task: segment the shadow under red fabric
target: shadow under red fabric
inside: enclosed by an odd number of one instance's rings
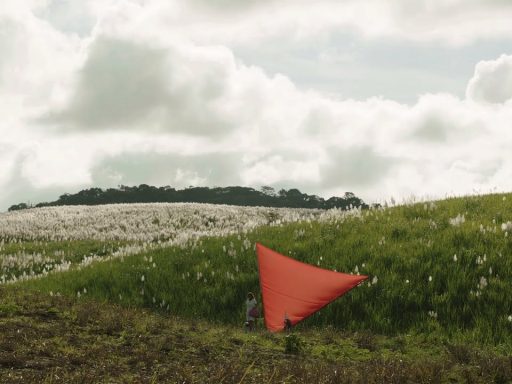
[[[356,286],[369,277],[361,275],[353,275],[331,271],[306,264],[280,254],[258,243],[256,245],[257,251],[265,324],[268,330],[275,332],[284,330],[285,317],[289,319],[293,326],[303,320]]]

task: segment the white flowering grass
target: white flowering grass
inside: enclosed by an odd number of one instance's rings
[[[512,230],[512,222],[510,221],[505,222],[507,223],[502,223],[501,227],[502,231],[509,232],[511,232]]]
[[[464,223],[465,221],[465,216],[460,214],[459,213],[456,217],[452,218],[449,219],[449,223],[453,226],[458,226]]]
[[[191,203],[151,203],[147,204],[115,204],[95,206],[69,206],[37,208],[0,214],[0,238],[5,242],[32,241],[40,240],[45,241],[91,240],[108,241],[155,242],[187,242],[191,237],[210,236],[221,236],[241,232],[246,232],[262,225],[279,225],[283,223],[317,219],[322,215],[326,215],[325,211],[306,209],[247,207]],[[332,216],[340,215],[333,210]]]
[[[0,252],[1,258],[0,283],[13,282],[44,276],[50,272],[68,270],[72,264],[79,268],[89,265],[94,262],[133,255],[153,249],[173,246],[186,247],[203,237],[222,237],[237,233],[246,233],[261,225],[275,226],[290,222],[343,216],[343,211],[336,211],[327,216],[321,210],[256,207],[247,207],[189,203],[152,203],[150,204],[118,204],[95,206],[72,206],[39,208],[0,214]],[[95,250],[81,254],[74,247],[71,251],[65,247],[70,242],[95,241],[95,248],[103,246],[102,253]],[[44,255],[48,244],[59,245],[65,248],[53,251],[53,256]],[[25,247],[28,242],[33,248],[35,243],[41,245],[37,252],[28,252]],[[4,248],[15,249],[15,253],[2,252]]]
[[[187,241],[176,241],[179,235],[170,240],[137,241],[109,239],[106,248],[117,247],[101,257],[106,262],[96,263],[91,255],[74,263],[91,260],[88,268],[73,268],[62,274],[49,274],[42,279],[33,279],[22,283],[45,291],[75,296],[114,301],[123,305],[141,306],[189,318],[203,318],[238,325],[243,319],[242,305],[247,291],[259,292],[258,268],[253,245],[258,242],[296,259],[336,271],[369,275],[369,280],[307,320],[307,324],[340,326],[346,329],[367,329],[379,333],[399,334],[446,331],[451,334],[466,332],[480,342],[504,342],[511,339],[509,317],[512,305],[512,244],[512,240],[500,230],[502,224],[512,220],[512,198],[503,199],[501,194],[438,201],[432,209],[424,203],[367,210],[311,212],[287,221],[273,211],[264,215],[263,224],[249,227],[238,221],[232,232],[223,227],[220,231],[211,230],[220,220],[201,220],[213,223],[204,231],[184,229]],[[27,247],[27,242],[4,242],[4,250],[13,255],[13,247]],[[25,248],[25,253],[41,253],[41,263],[51,252]],[[449,220],[463,216],[464,224],[454,225]],[[191,214],[198,220],[202,216],[192,210]],[[151,226],[162,226],[155,221]]]

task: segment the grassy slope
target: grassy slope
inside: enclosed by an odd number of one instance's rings
[[[368,213],[362,217],[324,224],[308,223],[261,229],[240,238],[207,239],[187,249],[169,249],[98,264],[81,270],[57,274],[43,279],[0,288],[0,382],[85,382],[382,382],[510,382],[512,378],[511,339],[512,325],[507,319],[511,311],[512,241],[500,228],[501,223],[512,220],[512,195],[490,195],[438,202],[435,206],[421,204]],[[252,245],[256,240],[295,258],[332,269],[351,271],[357,266],[360,272],[377,278],[377,284],[359,287],[308,320],[296,333],[301,341],[302,351],[299,355],[284,355],[285,336],[260,332],[249,335],[241,331],[244,295],[249,290],[258,291],[257,269]],[[448,219],[465,214],[465,222],[459,226],[451,226]],[[77,256],[101,245],[79,244]],[[481,289],[476,288],[483,276],[489,284]],[[61,297],[47,295],[51,291],[68,295]],[[436,311],[437,319],[431,318],[427,311]],[[16,252],[15,246],[9,245],[9,253]],[[34,288],[47,293],[38,293],[25,288]]]
[[[152,311],[124,308],[116,305],[81,299],[51,296],[21,289],[0,287],[0,382],[5,383],[168,383],[265,383],[269,382],[308,383],[447,383],[458,382],[487,383],[492,382],[505,383],[512,380],[512,358],[503,356],[494,348],[478,348],[456,343],[442,343],[428,336],[378,337],[368,333],[342,333],[330,327],[321,331],[303,330],[299,335],[302,351],[297,354],[285,354],[286,336],[259,331],[251,334],[244,333],[238,328],[214,325],[199,321],[186,321],[170,316],[160,316]]]
[[[244,298],[247,291],[258,291],[258,276],[253,244],[257,241],[300,260],[341,271],[354,271],[357,265],[360,272],[369,275],[374,284],[361,286],[306,321],[305,326],[333,326],[341,330],[364,331],[387,335],[436,333],[451,340],[470,340],[491,344],[501,344],[512,350],[512,323],[507,320],[512,311],[512,272],[512,237],[506,237],[500,225],[512,219],[512,195],[489,195],[441,201],[434,204],[419,204],[363,213],[361,217],[326,223],[302,223],[276,227],[265,227],[240,237],[206,239],[187,249],[167,249],[96,265],[90,268],[53,276],[26,284],[37,289],[75,295],[79,292],[86,296],[130,306],[146,307],[188,318],[202,318],[214,322],[234,325],[242,323]],[[465,222],[456,227],[448,221],[460,214],[465,215]],[[428,314],[435,311],[437,319]],[[485,277],[486,286],[480,285]]]

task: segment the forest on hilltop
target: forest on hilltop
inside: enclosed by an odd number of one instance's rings
[[[237,186],[221,187],[191,187],[179,190],[169,186],[157,187],[144,184],[137,186],[126,186],[122,185],[117,188],[110,188],[106,189],[98,188],[85,189],[73,194],[64,193],[56,201],[38,203],[34,205],[27,203],[20,203],[11,206],[8,210],[13,211],[24,209],[51,206],[76,205],[94,205],[124,203],[178,202],[185,202],[253,206],[325,209],[337,208],[346,209],[353,207],[369,208],[367,204],[351,192],[346,192],[343,197],[332,197],[327,200],[316,195],[309,195],[296,189],[282,189],[278,191],[271,187],[263,186],[259,191],[253,188]]]

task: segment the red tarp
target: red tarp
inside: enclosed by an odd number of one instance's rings
[[[257,250],[261,288],[264,311],[265,326],[272,332],[284,330],[285,315],[293,325],[303,320],[359,284],[368,276],[341,273],[319,268],[282,255],[257,243]]]

